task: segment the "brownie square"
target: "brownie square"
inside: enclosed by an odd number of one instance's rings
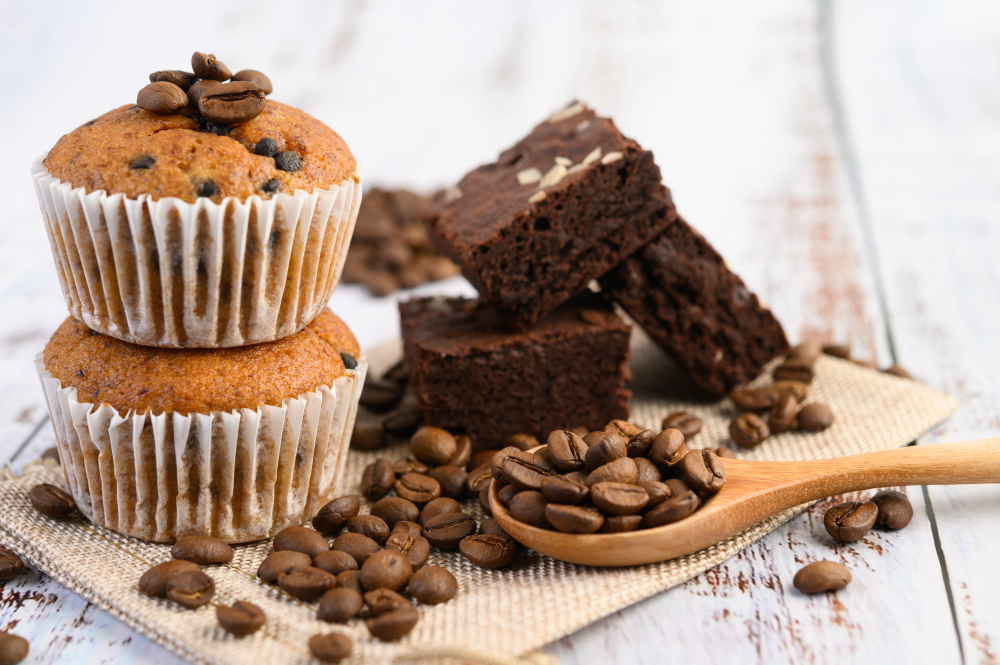
[[[706,240],[681,218],[677,218],[663,233],[599,280],[602,289],[612,298],[689,374],[692,381],[715,397],[723,397],[735,386],[754,380],[768,361],[787,350],[788,344],[783,329],[770,310],[763,306]]]
[[[477,168],[465,176],[456,187],[437,195],[425,216],[436,250],[453,258],[484,299],[505,310],[517,327],[528,327],[655,237],[677,216],[668,189],[664,187],[652,154],[621,134],[610,119],[601,117],[577,102],[536,127],[528,136],[501,154],[497,162]]]
[[[521,432],[531,434],[543,442],[552,430],[584,426],[591,430],[603,428],[611,419],[628,419],[631,392],[623,386],[631,378],[627,365],[631,327],[617,315],[603,296],[589,292],[572,299],[524,331],[510,329],[504,312],[481,300],[436,297],[412,300],[400,304],[404,348],[414,387],[426,423],[471,436],[476,450],[501,447],[508,436]]]

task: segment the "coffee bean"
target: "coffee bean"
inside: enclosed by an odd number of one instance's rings
[[[636,485],[612,482],[598,482],[591,487],[591,499],[598,508],[608,513],[616,515],[634,514],[643,510],[649,502],[649,495],[644,488]],[[551,516],[547,514],[551,523]]]
[[[603,432],[600,437],[597,437],[586,452],[585,457],[585,470],[591,471],[610,462],[627,456],[627,439],[614,432]]]
[[[427,503],[420,512],[418,521],[420,525],[425,525],[428,519],[441,514],[462,512],[461,505],[455,500],[451,498],[441,497]]]
[[[486,519],[480,524],[479,533],[481,535],[498,535],[509,536],[496,520],[491,517]]]
[[[360,568],[360,579],[363,587],[369,591],[378,588],[386,588],[397,591],[406,586],[413,574],[412,568],[407,558],[400,552],[393,550],[383,550],[372,554]]]
[[[141,156],[130,162],[129,168],[133,170],[147,170],[155,164],[156,160],[150,156]]]
[[[606,431],[612,431],[617,433],[627,440],[630,438],[635,436],[644,431],[644,428],[620,419],[616,419],[609,422],[604,429]]]
[[[322,596],[317,613],[317,619],[328,622],[345,622],[354,617],[360,612],[363,606],[363,597],[356,589],[338,587],[329,590]]]
[[[799,429],[812,432],[821,431],[831,426],[834,421],[834,416],[832,411],[827,405],[816,403],[811,403],[802,407],[798,415],[798,423]]]
[[[27,640],[17,635],[7,632],[2,632],[0,635],[0,665],[13,665],[23,660],[27,656],[30,646]]]
[[[219,123],[232,124],[244,123],[253,119],[263,111],[266,105],[264,92],[256,84],[246,81],[235,81],[214,86],[204,91],[200,98],[198,108],[202,115],[211,121]],[[186,95],[183,103],[187,103]]]
[[[670,491],[670,496],[676,496],[689,491],[694,491],[693,488],[682,479],[678,478],[670,478],[662,482],[666,485]]]
[[[528,451],[541,445],[537,438],[525,433],[515,433],[507,438],[505,442],[505,447],[515,447],[522,451]]]
[[[233,557],[233,550],[228,544],[217,538],[206,536],[185,536],[176,541],[171,549],[171,556],[176,559],[188,560],[201,565],[205,565],[221,563],[232,561]]]
[[[337,550],[330,550],[319,554],[314,557],[311,562],[312,566],[336,576],[343,572],[353,570],[359,570],[359,566],[354,558],[346,552]],[[311,565],[308,563],[302,564],[297,562],[294,566]],[[276,553],[274,556],[281,553]],[[287,570],[280,572],[287,572]]]
[[[259,156],[273,158],[280,150],[278,142],[268,136],[263,138],[259,139],[254,148],[254,153]]]
[[[553,464],[536,454],[522,451],[515,451],[508,455],[502,466],[503,475],[506,480],[523,490],[539,490],[543,479],[552,475]]]
[[[914,380],[914,377],[905,369],[901,366],[897,364],[894,364],[884,370],[883,369],[884,373],[891,374],[898,377],[907,379]]]
[[[23,571],[24,565],[22,559],[14,552],[4,547],[0,547],[0,582],[8,580],[19,574]]]
[[[465,467],[466,470],[470,472],[486,464],[490,464],[493,458],[500,450],[492,449],[486,449],[488,450],[483,450],[471,456]]]
[[[824,346],[822,350],[824,354],[843,359],[850,359],[851,349],[851,344],[832,344]]]
[[[659,481],[661,478],[661,473],[657,466],[646,457],[637,457],[633,458],[638,471],[636,483],[651,481]]]
[[[499,490],[498,491],[498,497],[501,503],[505,506],[507,506],[514,495],[520,491],[515,485],[506,485]],[[544,494],[544,488],[546,483],[549,479],[543,480],[542,488]],[[569,501],[562,501],[562,503],[572,503]],[[583,486],[588,491],[590,489]]]
[[[265,614],[258,606],[244,601],[236,601],[230,606],[221,605],[217,607],[217,619],[220,626],[226,631],[238,637],[242,637],[253,633],[260,629],[265,622]]]
[[[419,517],[420,509],[412,502],[402,498],[390,496],[381,499],[371,506],[370,513],[382,519],[393,529],[399,522],[413,522],[417,521]]]
[[[353,557],[360,567],[371,555],[380,550],[379,545],[373,540],[361,534],[349,533],[344,533],[335,539],[330,549],[345,552]]]
[[[328,663],[336,663],[346,658],[351,654],[353,647],[353,642],[348,636],[337,633],[330,633],[328,634],[318,634],[311,637],[309,641],[309,648],[312,655],[320,661]]]
[[[393,533],[402,532],[410,535],[415,538],[422,535],[422,526],[414,521],[410,520],[408,521],[401,521],[396,523],[393,527]]]
[[[901,529],[908,525],[913,515],[913,507],[904,493],[893,490],[883,490],[874,495],[869,501],[876,505],[878,511],[875,524],[892,530]]]
[[[147,111],[158,114],[173,114],[188,105],[188,97],[184,90],[172,83],[165,81],[159,81],[153,83],[149,83],[140,90],[137,96],[137,105]]]
[[[590,489],[587,485],[569,480],[562,476],[553,476],[543,479],[541,485],[541,492],[548,500],[558,504],[575,505],[583,502],[589,495]],[[501,496],[501,500],[506,506],[509,499],[505,503]]]
[[[205,79],[221,81],[231,78],[232,75],[229,69],[212,54],[207,54],[196,52],[192,56],[191,63],[195,76],[201,79]]]
[[[407,473],[427,474],[430,469],[426,464],[412,459],[402,459],[397,461],[393,464],[393,468],[396,478],[398,478]]]
[[[490,501],[491,485],[496,481],[492,480],[479,492],[478,500],[481,508],[486,515],[491,516],[493,515]]]
[[[703,425],[702,420],[686,412],[673,412],[666,417],[662,423],[662,429],[672,428],[681,431],[685,438],[685,440],[689,440],[699,433]]]
[[[48,517],[55,519],[64,519],[73,514],[76,509],[76,505],[71,495],[61,488],[55,485],[45,483],[33,486],[28,495],[29,501],[37,511]]]
[[[678,429],[671,428],[663,430],[654,440],[649,453],[649,459],[659,468],[664,470],[679,465],[687,452],[684,434]]]
[[[59,464],[61,463],[57,446],[53,446],[48,448],[42,453],[41,458],[42,460],[50,459],[54,461]],[[98,333],[92,333],[93,334],[100,334]]]
[[[841,564],[830,561],[818,561],[807,565],[798,571],[793,580],[793,584],[801,593],[813,594],[843,589],[851,582],[852,577],[848,569]]]
[[[814,372],[811,363],[795,357],[791,357],[786,360],[774,370],[773,375],[775,381],[782,381],[786,380],[799,381],[808,384],[813,380]]]
[[[594,533],[603,525],[604,516],[596,510],[579,506],[548,503],[545,509],[546,520],[558,530],[565,533]]]
[[[843,542],[852,542],[861,539],[873,526],[878,515],[878,506],[871,502],[845,502],[829,509],[824,516],[824,525],[831,536]]]
[[[396,477],[393,467],[388,460],[381,458],[366,467],[363,473],[361,483],[361,490],[364,497],[373,502],[377,501],[384,497],[393,487]]]
[[[463,513],[457,512],[440,514],[430,518],[423,526],[423,537],[427,539],[430,544],[442,550],[455,550],[462,539],[476,532],[476,523],[472,517]]]
[[[778,396],[771,411],[768,423],[771,432],[783,432],[789,430],[792,426],[796,418],[798,411],[798,401],[792,393],[784,391],[779,391]]]
[[[508,508],[514,519],[531,526],[539,528],[551,528],[545,516],[545,507],[548,502],[541,492],[533,491],[522,491],[515,495],[508,504]]]
[[[710,493],[718,492],[725,485],[725,468],[715,453],[707,449],[690,451],[684,458],[682,465],[685,480],[695,491]]]
[[[460,499],[465,495],[466,489],[466,484],[469,474],[459,466],[449,464],[434,468],[428,471],[427,475],[437,481],[441,488],[441,493],[443,497],[447,497],[453,499]]]
[[[197,78],[194,74],[178,70],[165,70],[155,72],[149,75],[149,81],[152,83],[163,81],[173,84],[185,92],[193,85]]]
[[[337,584],[337,588],[347,588],[355,590],[360,594],[365,593],[360,581],[360,570],[348,570],[340,573],[336,576]]]
[[[491,466],[483,465],[468,474],[466,482],[466,493],[471,494],[477,494],[493,480],[494,476],[491,470]],[[508,481],[502,480],[506,483]]]
[[[312,520],[313,527],[320,533],[326,535],[335,535],[339,533],[349,519],[359,514],[360,503],[357,495],[345,495],[334,499],[323,506]]]
[[[730,396],[737,408],[742,411],[761,412],[772,407],[777,396],[777,392],[772,388],[744,388],[731,391]]]
[[[567,472],[584,468],[584,458],[588,447],[580,437],[572,432],[563,430],[554,430],[548,437],[547,442],[551,463],[561,471]]]
[[[419,615],[418,611],[411,606],[392,611],[367,620],[366,624],[370,633],[375,637],[383,641],[392,641],[400,638],[412,631],[418,621]]]
[[[423,421],[423,416],[417,403],[404,398],[397,408],[384,417],[382,422],[386,431],[397,436],[403,437],[412,435],[420,426]]]
[[[273,87],[269,78],[261,72],[255,70],[243,69],[232,75],[231,81],[247,81],[255,84],[266,94],[271,94],[273,91]]]
[[[411,438],[410,447],[411,454],[418,460],[429,465],[435,466],[447,464],[457,451],[457,443],[454,436],[445,430],[436,427],[426,426],[419,429]]]
[[[211,80],[197,80],[187,91],[187,104],[194,108],[198,108],[201,97],[206,91],[221,84],[219,81]],[[200,128],[203,129],[207,119],[198,114],[201,121],[198,123]]]
[[[776,381],[771,387],[779,393],[784,392],[792,394],[800,405],[808,396],[808,384],[798,381],[787,381]]]
[[[615,515],[606,517],[603,525],[599,531],[601,533],[619,533],[635,531],[642,525],[643,519],[642,515]]]
[[[214,596],[215,590],[214,580],[207,575],[200,570],[187,570],[179,572],[170,576],[167,582],[166,597],[176,603],[188,609],[194,609],[208,604]]]
[[[810,341],[805,341],[789,349],[787,356],[788,359],[797,359],[808,365],[812,365],[823,352],[823,348],[818,342]]]
[[[729,430],[732,441],[741,447],[749,449],[760,445],[770,434],[770,430],[761,418],[752,412],[746,412],[731,421]]]
[[[738,456],[730,448],[724,447],[717,447],[714,451],[718,457],[722,458],[733,459],[738,459]]]
[[[384,544],[390,533],[390,528],[386,521],[377,516],[368,514],[369,515],[358,515],[349,519],[347,523],[347,530],[352,533],[357,533],[366,536],[370,538],[380,545]]]
[[[209,198],[218,194],[218,187],[212,181],[206,181],[197,184],[196,189],[196,193],[198,197],[202,197]]]
[[[399,552],[405,556],[409,562],[413,571],[418,571],[425,565],[430,553],[430,543],[420,535],[415,535],[408,531],[397,531],[390,535],[386,543],[386,549]]]
[[[456,594],[458,586],[455,576],[444,568],[437,566],[426,566],[412,576],[408,589],[411,595],[419,602],[431,605],[439,604],[452,599]]]
[[[699,496],[690,490],[670,497],[644,515],[643,522],[647,527],[653,528],[675,522],[687,517],[696,511],[700,504]]]
[[[372,615],[377,616],[402,608],[412,607],[411,602],[395,591],[387,588],[378,588],[364,593],[364,600]]]
[[[330,589],[334,588],[337,584],[337,578],[329,572],[311,566],[291,567],[287,572],[280,574],[277,581],[279,588],[295,598],[308,602],[316,601]]]
[[[448,462],[448,465],[462,468],[469,462],[472,454],[472,445],[471,438],[466,435],[460,435],[456,437],[456,452]]]
[[[592,488],[596,483],[603,482],[612,482],[634,484],[638,478],[638,468],[635,462],[632,458],[622,457],[597,468],[589,474],[584,482],[585,485]]]
[[[643,458],[648,455],[655,437],[655,433],[651,430],[643,430],[629,439],[626,446],[627,456],[634,458]]]
[[[394,488],[398,496],[413,502],[419,506],[441,496],[441,487],[437,481],[425,475],[408,472],[395,481]]]
[[[478,566],[489,569],[501,568],[509,564],[516,552],[516,542],[507,534],[479,534],[466,537],[460,541],[459,548],[462,555],[468,560]]]
[[[568,473],[563,475],[563,478],[576,482],[583,484],[586,480],[589,474],[586,472],[581,470]]]
[[[290,550],[303,553],[311,558],[322,552],[330,549],[329,545],[322,535],[316,531],[302,527],[286,527],[273,538],[272,547],[275,552]]]
[[[648,501],[646,505],[647,509],[655,507],[672,496],[672,492],[669,486],[662,482],[655,481],[638,482],[637,486],[643,489],[646,493],[648,497]]]
[[[490,463],[490,467],[492,475],[495,479],[505,482],[509,482],[504,475],[502,469],[503,464],[512,453],[519,452],[518,448],[511,446],[507,446],[495,454]],[[470,472],[470,481],[475,471]]]
[[[373,411],[380,413],[386,412],[398,403],[403,393],[402,389],[398,383],[378,378],[368,375],[365,380],[360,400],[360,404]]]
[[[277,169],[289,172],[299,171],[302,167],[303,160],[298,154],[292,151],[284,151],[279,153],[275,157],[275,165]]]
[[[174,575],[184,572],[201,570],[199,566],[193,562],[181,560],[171,560],[153,566],[142,575],[138,583],[138,588],[141,593],[154,597],[162,597],[166,595],[168,582]]]
[[[350,449],[369,452],[381,448],[385,443],[385,427],[380,423],[364,423],[356,421],[354,427],[350,443]]]

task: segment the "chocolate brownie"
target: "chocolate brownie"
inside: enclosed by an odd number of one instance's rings
[[[783,329],[774,316],[727,266],[724,260],[703,237],[679,217],[658,237],[599,280],[601,286],[690,376],[693,381],[715,397],[723,397],[735,386],[748,382],[757,376],[765,363],[786,350],[788,345]]]
[[[512,331],[503,312],[481,300],[454,299],[438,297],[412,300],[400,304],[405,353],[413,374],[413,385],[426,423],[471,436],[476,450],[501,447],[507,437],[520,431],[544,440],[552,430],[581,426],[599,430],[612,419],[628,419],[631,392],[623,386],[631,378],[627,365],[631,326],[618,317],[603,296],[588,292],[568,301],[525,331]]]
[[[529,326],[651,240],[677,216],[668,190],[664,187],[652,154],[621,134],[610,119],[601,117],[577,102],[536,127],[528,136],[501,154],[497,162],[477,168],[465,176],[456,187],[437,195],[425,218],[439,252],[452,257],[485,299],[505,310],[519,328]]]

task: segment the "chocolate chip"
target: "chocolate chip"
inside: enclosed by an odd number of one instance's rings
[[[194,74],[178,70],[166,70],[154,72],[148,76],[151,83],[161,81],[165,81],[173,84],[186,91],[196,82],[197,78]]]
[[[221,136],[227,136],[230,130],[230,125],[219,123],[210,120],[205,123],[204,130],[211,133]]]
[[[264,137],[257,142],[254,148],[254,153],[257,155],[267,157],[275,157],[279,152],[279,145],[275,140],[269,137]]]
[[[262,89],[265,94],[270,94],[274,91],[270,80],[267,76],[260,72],[255,70],[246,69],[238,72],[231,77],[231,81],[247,81],[255,84]]]
[[[188,97],[184,90],[172,83],[164,81],[158,81],[147,85],[140,90],[137,96],[137,105],[147,111],[158,114],[168,114],[176,112],[185,107],[188,102]]]
[[[261,190],[266,193],[272,195],[276,193],[280,190],[281,186],[280,180],[276,178],[267,181],[261,186]]]
[[[155,158],[148,156],[145,156],[137,158],[130,163],[130,169],[148,169],[155,164]]]
[[[341,352],[341,356],[343,361],[346,369],[351,370],[358,368],[358,363],[356,359],[350,354]]]
[[[92,120],[85,123],[85,126],[92,126],[96,121],[97,120]]]
[[[222,81],[231,78],[232,74],[226,65],[216,59],[215,54],[207,54],[195,52],[192,57],[191,62],[194,73],[198,78],[211,80]]]
[[[195,122],[199,130],[202,131],[206,128],[205,127],[208,122],[206,118],[199,113],[194,113],[187,117]]]
[[[302,167],[302,159],[298,154],[292,151],[285,151],[278,153],[275,157],[275,166],[280,170],[292,172],[300,170]]]
[[[196,190],[197,196],[202,197],[210,197],[215,195],[219,192],[217,187],[212,181],[207,181],[198,184]]]

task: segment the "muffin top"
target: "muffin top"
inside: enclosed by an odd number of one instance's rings
[[[348,327],[327,308],[300,332],[277,341],[248,346],[217,349],[169,349],[138,346],[94,332],[75,319],[69,317],[53,335],[44,350],[45,368],[66,387],[78,388],[78,402],[98,404],[107,403],[122,414],[129,410],[153,412],[204,413],[245,408],[254,409],[262,405],[280,406],[283,400],[332,383],[347,372],[345,364],[359,356],[359,345]]]
[[[343,139],[324,124],[304,112],[268,99],[262,112],[250,121],[233,125],[225,135],[214,134],[199,115],[158,114],[127,104],[83,125],[62,137],[48,153],[43,166],[55,177],[75,187],[84,187],[88,193],[101,189],[110,194],[122,193],[132,199],[146,193],[155,200],[172,196],[193,204],[200,195],[218,203],[230,195],[244,201],[253,194],[269,200],[276,193],[293,194],[297,188],[310,192],[315,188],[328,189],[356,175],[356,161]],[[271,152],[294,153],[281,159],[254,153],[259,141],[272,138]]]

